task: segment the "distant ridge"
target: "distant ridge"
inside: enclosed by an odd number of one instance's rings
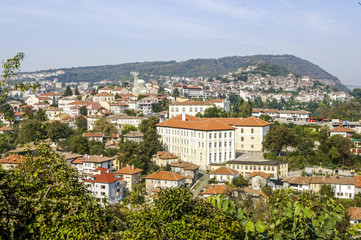
[[[332,75],[316,65],[308,61],[292,55],[255,55],[251,56],[238,56],[224,57],[216,59],[192,59],[185,61],[178,62],[174,61],[164,61],[142,62],[129,63],[113,65],[95,66],[71,68],[53,69],[38,72],[51,72],[59,70],[64,70],[66,74],[57,76],[61,82],[79,82],[83,81],[98,82],[105,79],[113,81],[123,81],[130,80],[130,71],[138,71],[141,77],[147,78],[151,75],[181,76],[186,77],[194,77],[199,76],[212,77],[225,74],[237,70],[238,68],[247,66],[259,62],[271,63],[285,68],[292,73],[302,76],[306,75],[319,80],[325,84],[337,87],[340,90],[347,90],[347,87],[342,84],[338,78]],[[50,80],[55,77],[49,77]]]

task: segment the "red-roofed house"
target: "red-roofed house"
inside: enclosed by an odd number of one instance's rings
[[[215,184],[217,185],[213,185],[206,189],[203,193],[203,197],[206,198],[210,196],[215,196],[223,193],[227,195],[231,195],[232,191],[232,189],[228,187],[224,184]]]
[[[90,140],[95,141],[103,142],[103,137],[105,136],[101,133],[83,133],[83,137],[87,138],[90,142]]]
[[[346,208],[346,213],[349,217],[350,219],[350,223],[353,224],[361,223],[361,208],[359,207],[351,207],[347,209]]]
[[[11,169],[18,166],[21,162],[22,163],[25,159],[26,158],[20,155],[11,155],[2,159],[0,159],[0,163],[3,169],[6,170]]]
[[[125,167],[116,171],[115,174],[123,178],[126,184],[126,188],[132,191],[133,188],[135,184],[139,183],[141,180],[141,174],[143,170],[136,168],[133,166],[132,166],[129,165]]]
[[[252,189],[261,190],[263,186],[267,185],[270,181],[270,174],[269,174],[262,172],[253,172],[250,174],[251,182],[251,187]]]
[[[146,181],[146,191],[149,192],[154,190],[158,188],[179,187],[185,185],[185,177],[181,175],[174,172],[168,171],[157,171],[145,177]]]
[[[343,127],[337,127],[330,130],[330,136],[337,135],[338,135],[338,134],[343,136],[344,137],[351,137],[356,131],[352,129]]]
[[[7,126],[4,126],[0,128],[0,133],[2,134],[8,132],[12,132],[13,130],[13,129]]]
[[[210,178],[214,178],[219,182],[223,182],[227,181],[231,182],[233,179],[234,178],[238,176],[239,172],[233,169],[226,167],[222,167],[218,168],[210,173]]]
[[[177,162],[179,159],[179,157],[174,154],[167,151],[158,151],[157,154],[154,154],[152,160],[156,165],[161,166],[165,166],[174,162]]]
[[[123,182],[123,179],[113,174],[103,171],[104,169],[97,169],[99,173],[95,175],[91,176],[91,179],[84,180],[84,184],[86,185],[88,190],[92,192],[92,193],[97,199],[101,201],[106,198],[107,198],[110,203],[117,203],[124,198],[125,194],[125,190]],[[108,171],[110,169],[106,169]]]

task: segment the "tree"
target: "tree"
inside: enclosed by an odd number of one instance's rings
[[[175,88],[173,91],[173,92],[172,96],[175,97],[176,97],[180,96],[180,92],[179,92],[178,88]]]
[[[35,119],[41,122],[43,122],[47,120],[46,113],[46,111],[41,108],[40,107],[36,113],[35,112],[34,119]]]
[[[121,132],[122,135],[124,135],[132,131],[136,131],[137,129],[134,125],[126,124],[125,123],[122,127]]]
[[[295,144],[296,137],[294,132],[290,129],[283,125],[274,125],[268,132],[265,137],[263,143],[262,143],[264,148],[269,151],[279,154],[282,150],[287,148],[289,146],[294,146]]]
[[[130,109],[125,109],[124,112],[127,116],[136,116],[136,112],[135,114],[134,110]]]
[[[243,187],[248,186],[249,180],[244,178],[240,173],[237,177],[233,178],[232,182],[235,186],[239,187]]]
[[[79,110],[81,115],[83,116],[87,116],[88,115],[87,108],[84,106],[82,106],[82,108],[81,106]]]
[[[12,108],[9,104],[5,103],[5,104],[0,105],[0,113],[4,114],[4,118],[8,121],[10,122],[14,121],[14,112]]]
[[[39,83],[32,84],[28,83],[19,83],[15,81],[11,81],[15,79],[17,74],[20,69],[20,62],[24,59],[25,55],[25,54],[21,52],[16,54],[13,58],[8,59],[2,63],[2,69],[3,67],[2,75],[0,79],[0,103],[9,95],[10,91],[17,90],[25,91],[32,90],[34,93],[38,87],[39,89]]]
[[[36,141],[38,141],[46,138],[47,133],[45,128],[40,121],[36,120],[28,120],[23,123],[20,134],[19,139],[21,142],[26,143]]]
[[[120,97],[120,96],[117,92],[115,95],[115,99],[119,99]]]
[[[132,190],[133,191],[127,191],[127,196],[123,202],[124,205],[131,204],[140,205],[144,203],[145,203],[145,196],[146,194],[145,187],[144,183],[139,183],[135,185],[134,186]]]
[[[111,137],[111,134],[119,132],[118,131],[116,127],[113,123],[110,123],[107,119],[103,118],[101,118],[97,120],[94,125],[94,131],[103,133],[105,137]]]
[[[98,203],[96,199],[90,195],[84,184],[80,183],[76,172],[68,163],[53,152],[46,145],[41,145],[38,149],[39,154],[35,157],[27,157],[25,161],[17,168],[7,171],[3,170],[0,166],[0,187],[1,195],[0,208],[2,211],[0,218],[0,239],[57,239],[61,238],[80,239],[96,238],[101,239],[111,237],[112,234],[110,229],[105,229],[109,222],[114,221],[118,222],[117,217]]]
[[[332,157],[336,164],[341,163],[345,165],[349,165],[349,166],[353,164],[353,159],[350,150],[352,148],[353,144],[351,140],[343,137],[343,136],[338,134],[332,136],[326,141],[326,145],[331,149],[329,153]]]
[[[63,96],[65,97],[68,96],[72,96],[73,94],[71,89],[70,86],[67,86],[65,91],[64,92]]]
[[[80,93],[78,87],[76,87],[74,91],[75,96],[76,95],[80,95]]]
[[[80,154],[88,154],[89,152],[88,140],[81,135],[72,135],[67,139],[66,143],[68,151],[69,151]]]
[[[29,107],[24,108],[23,113],[27,120],[28,119],[33,119],[34,115],[34,109],[33,111],[31,106],[27,106]]]
[[[87,129],[87,121],[84,116],[81,115],[77,117],[75,121],[75,125],[76,125],[78,131],[81,133],[85,132]]]
[[[335,198],[335,190],[333,186],[331,185],[326,184],[322,184],[320,190],[320,195],[323,196],[327,197],[328,198]]]
[[[214,106],[210,108],[208,108],[205,110],[203,115],[201,114],[197,115],[200,117],[209,118],[224,118],[229,117],[229,113],[224,110],[224,109]]]
[[[49,124],[48,133],[48,137],[50,137],[52,141],[57,141],[62,138],[68,138],[72,133],[73,132],[71,128],[70,128],[65,124],[63,124],[58,121],[55,121]]]
[[[148,130],[152,128],[156,128],[155,126],[158,122],[159,124],[159,118],[154,116],[152,116],[147,119],[143,119],[138,128],[139,128],[139,130],[143,133],[144,133]]]

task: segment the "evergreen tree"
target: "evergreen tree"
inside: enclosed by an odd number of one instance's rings
[[[80,93],[78,87],[76,87],[74,91],[75,96],[76,95],[80,95]]]
[[[72,96],[72,94],[73,94],[71,89],[70,86],[67,86],[65,91],[64,92],[63,96],[65,97],[68,96]]]

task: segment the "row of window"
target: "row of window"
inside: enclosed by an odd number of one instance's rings
[[[177,108],[170,108],[171,110],[171,112],[179,112],[180,108],[176,107]],[[182,112],[182,113],[186,113],[186,108],[184,107],[181,108]],[[198,107],[194,107],[194,112],[197,113],[198,111]],[[193,107],[190,107],[189,110],[189,112],[193,112]],[[200,107],[199,110],[201,112],[203,112],[203,107]]]
[[[270,167],[272,166],[261,166],[245,165],[229,165],[229,167],[235,170],[254,170],[263,171],[261,170],[266,171],[272,171],[270,170],[274,171],[275,169],[275,167],[274,166]]]
[[[192,131],[181,130],[171,129],[164,129],[160,128],[159,132],[161,133],[184,136],[189,137],[197,137],[196,132]],[[214,133],[210,133],[208,134],[208,138],[210,139],[214,138],[215,139],[224,137],[225,138],[227,138],[227,134],[229,138],[232,138],[233,136],[233,132],[223,132],[216,133],[216,132]],[[204,133],[202,132],[203,133],[198,132],[198,138],[203,139],[204,139]]]

